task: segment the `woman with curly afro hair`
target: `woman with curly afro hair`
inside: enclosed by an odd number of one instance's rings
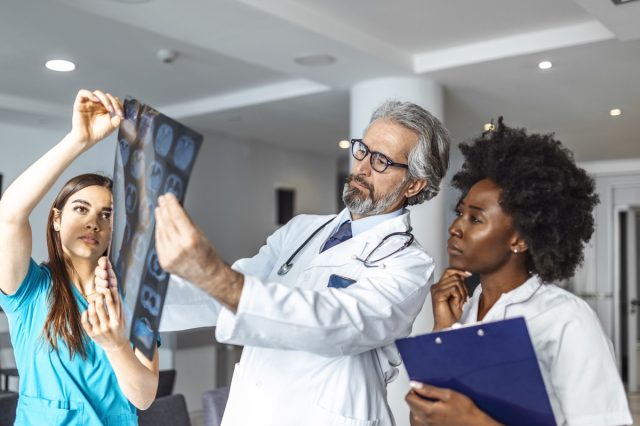
[[[456,218],[450,227],[448,245],[449,267],[431,290],[434,318],[434,331],[450,327],[455,323],[468,324],[518,317],[525,317],[557,425],[620,425],[632,423],[625,392],[618,373],[611,344],[603,331],[595,313],[586,302],[552,283],[571,277],[583,258],[583,247],[594,231],[593,209],[598,202],[593,179],[575,164],[572,153],[551,135],[527,134],[525,130],[509,128],[500,119],[496,128],[473,141],[460,146],[465,162],[453,179],[453,185],[463,193],[456,209]],[[412,381],[406,398],[411,410],[411,425],[494,425],[498,423],[477,407],[472,400],[461,393]],[[479,275],[480,284],[469,299],[464,281],[472,273]]]

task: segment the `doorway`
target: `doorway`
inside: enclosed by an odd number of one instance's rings
[[[618,240],[617,249],[618,255],[616,265],[619,277],[620,323],[620,348],[621,374],[629,392],[640,392],[639,381],[640,367],[638,363],[640,359],[639,353],[640,343],[640,283],[638,279],[640,275],[639,271],[640,261],[640,206],[627,207],[619,207],[617,221],[617,232]]]

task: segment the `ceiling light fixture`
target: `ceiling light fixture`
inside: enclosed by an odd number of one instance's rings
[[[50,70],[60,72],[69,72],[75,70],[76,66],[73,62],[67,60],[57,59],[52,59],[54,60],[49,60],[45,63],[45,67]]]
[[[298,64],[302,66],[314,67],[331,65],[336,62],[336,58],[330,55],[326,54],[316,54],[314,55],[310,55],[298,57],[294,58],[294,61]]]
[[[614,108],[609,111],[609,115],[612,116],[618,116],[622,115],[622,110],[619,108]]]
[[[156,55],[158,59],[159,60],[164,63],[169,64],[174,62],[178,56],[178,52],[174,50],[164,48],[157,50]]]
[[[552,68],[553,65],[551,61],[542,61],[538,63],[538,68],[542,70],[546,70]]]
[[[338,143],[339,148],[343,149],[347,149],[351,146],[351,142],[348,140],[340,140]]]

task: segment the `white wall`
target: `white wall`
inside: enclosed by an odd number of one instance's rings
[[[295,213],[336,213],[336,185],[337,161],[332,157],[288,150],[255,142],[232,140],[224,136],[210,134],[206,136],[195,166],[186,198],[186,205],[194,220],[207,234],[225,260],[230,263],[240,258],[253,255],[276,228],[276,212],[275,189],[279,186],[295,189]]]

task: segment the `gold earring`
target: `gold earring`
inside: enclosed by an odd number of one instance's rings
[[[518,249],[514,249],[513,251],[514,253],[518,253]]]

